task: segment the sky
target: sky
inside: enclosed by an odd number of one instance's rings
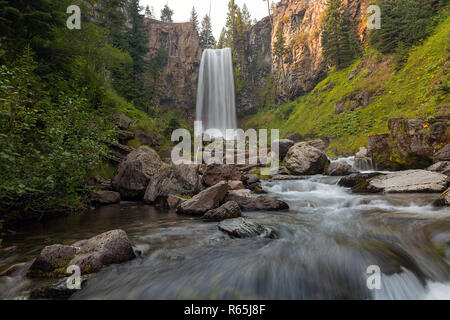
[[[199,19],[200,25],[204,15],[209,14],[210,0],[140,0],[141,6],[153,6],[156,12],[156,18],[160,19],[160,13],[164,5],[168,3],[169,7],[174,10],[174,14],[173,18],[174,22],[185,22],[189,21],[192,7],[195,6]],[[213,31],[216,41],[219,37],[222,29],[225,25],[228,8],[228,4],[229,0],[211,0],[211,18],[213,27]],[[268,15],[267,4],[264,0],[236,0],[236,4],[242,7],[245,2],[252,16],[252,20],[255,19],[260,20]],[[279,2],[277,0],[273,2]]]

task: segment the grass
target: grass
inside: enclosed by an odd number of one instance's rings
[[[363,57],[346,69],[330,71],[328,76],[313,89],[310,93],[284,105],[267,107],[244,121],[244,128],[279,128],[281,138],[289,133],[298,133],[308,138],[318,138],[326,136],[331,137],[330,155],[337,155],[358,150],[360,146],[367,144],[367,135],[388,132],[387,123],[388,119],[396,117],[421,118],[425,120],[435,115],[437,106],[450,104],[448,92],[449,77],[448,62],[445,66],[448,55],[447,48],[449,44],[450,17],[446,17],[436,28],[434,34],[410,51],[409,59],[402,69],[395,73],[392,56],[382,54],[369,48]],[[361,89],[371,93],[373,99],[367,107],[360,107],[353,111],[348,110],[349,102],[345,103],[345,111],[335,115],[336,104]],[[360,63],[364,65],[358,75],[349,82],[348,76]],[[372,73],[369,68],[373,63],[377,69]]]

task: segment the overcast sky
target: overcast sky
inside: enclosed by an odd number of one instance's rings
[[[153,6],[156,12],[156,18],[160,20],[160,14],[161,10],[168,1],[169,7],[174,11],[173,22],[185,22],[189,21],[192,7],[195,6],[199,17],[199,24],[205,15],[209,13],[210,4],[210,0],[140,0],[141,5],[145,7],[146,5]],[[213,26],[213,33],[217,40],[220,34],[222,28],[225,24],[229,0],[211,0],[211,18]],[[252,16],[252,20],[255,19],[259,20],[268,15],[266,2],[262,0],[236,0],[236,4],[241,7],[245,2]],[[278,0],[273,1],[278,3]]]

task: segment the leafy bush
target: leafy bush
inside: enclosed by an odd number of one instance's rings
[[[112,141],[115,136],[111,118],[103,111],[93,108],[85,96],[85,89],[80,89],[78,93],[72,91],[70,95],[61,91],[56,99],[52,99],[41,83],[40,78],[33,73],[37,66],[30,49],[28,47],[13,66],[0,66],[0,211],[23,210],[27,212],[40,212],[44,210],[80,206],[80,197],[84,191],[84,180],[89,170],[98,165],[108,152],[105,142]]]

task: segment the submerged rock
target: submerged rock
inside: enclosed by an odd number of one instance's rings
[[[367,174],[357,173],[353,174],[344,177],[339,180],[338,185],[344,187],[348,188],[352,188],[362,183],[367,182],[367,180],[378,176],[382,176],[385,174],[383,174],[375,172],[373,173],[365,173]]]
[[[260,236],[270,238],[276,238],[275,232],[271,229],[249,220],[245,218],[237,218],[233,219],[225,220],[218,224],[218,229],[228,234],[232,237],[241,238]]]
[[[311,175],[323,173],[328,165],[329,162],[328,159],[324,153],[318,149],[312,146],[306,142],[300,142],[291,147],[287,155],[285,160],[286,166],[291,173],[295,175]]]
[[[177,209],[178,213],[193,215],[201,215],[212,209],[217,208],[224,199],[229,189],[229,186],[227,182],[223,181],[201,192],[192,198],[185,201],[180,204]]]
[[[207,212],[202,218],[203,220],[212,221],[219,221],[240,217],[242,214],[241,210],[238,204],[234,201],[228,201],[220,207],[216,209],[213,209]]]
[[[168,205],[170,209],[175,209],[183,202],[187,200],[178,196],[172,195],[168,195],[167,200],[167,205]]]
[[[30,299],[39,300],[67,300],[80,289],[69,289],[67,284],[68,278],[64,278],[51,285],[43,287],[33,290],[30,294]],[[81,277],[81,289],[86,286],[87,281],[87,277]]]
[[[326,170],[326,174],[330,176],[346,176],[357,172],[352,166],[346,163],[342,162],[333,162],[332,161]]]
[[[404,193],[423,192],[436,193],[445,191],[449,183],[449,177],[439,173],[422,170],[408,170],[394,173],[370,180],[367,186],[367,190],[370,192]]]
[[[266,195],[260,195],[252,193],[249,189],[229,191],[225,199],[227,201],[233,201],[237,202],[242,210],[247,211],[256,211],[260,210],[265,211],[272,211],[289,210],[288,204],[283,201],[279,200],[272,196]]]
[[[130,241],[126,233],[122,230],[114,230],[99,235],[89,239],[77,242],[70,246],[58,244],[50,246],[44,248],[28,270],[27,275],[33,277],[57,278],[66,276],[66,268],[74,264],[80,268],[82,274],[94,273],[109,265],[120,263],[136,258]]]
[[[138,149],[131,152],[120,164],[117,170],[117,172],[112,182],[113,187],[120,192],[121,196],[125,199],[142,199],[151,178],[160,171],[162,164],[158,154],[152,149],[146,146],[143,146]]]
[[[200,192],[203,188],[200,175],[199,174],[199,165],[191,164],[182,164],[180,165],[172,165],[164,168],[154,175],[150,181],[146,190],[143,200],[147,203],[154,203],[159,197],[166,198],[170,195],[178,195],[176,194],[192,196]]]

